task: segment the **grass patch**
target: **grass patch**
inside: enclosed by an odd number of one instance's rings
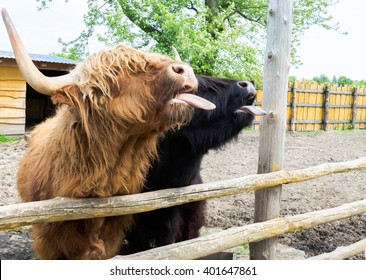
[[[17,141],[22,138],[20,137],[22,136],[10,136],[0,135],[0,144],[5,143]]]

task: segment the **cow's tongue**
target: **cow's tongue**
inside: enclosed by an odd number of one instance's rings
[[[196,95],[183,93],[182,94],[178,94],[175,98],[175,101],[179,101],[187,103],[192,106],[198,108],[206,110],[212,110],[216,108],[215,104],[207,100]]]
[[[255,116],[262,116],[267,114],[266,111],[263,110],[257,107],[249,105],[245,105],[247,106],[242,106],[241,108],[236,110],[235,113],[242,113],[246,112],[251,114]]]

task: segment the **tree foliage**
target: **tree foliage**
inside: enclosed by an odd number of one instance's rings
[[[103,1],[85,0],[88,4],[89,11],[84,18],[86,27],[79,37],[70,42],[59,41],[64,45],[63,51],[73,57],[82,57],[88,54],[88,40],[90,36],[97,36],[99,40],[109,45],[114,45],[122,42],[140,49],[168,54],[171,54],[171,45],[175,46],[183,59],[192,65],[196,73],[260,81],[262,76],[266,29],[266,16],[268,8],[269,0],[166,0],[107,0]],[[296,54],[296,47],[300,42],[300,36],[313,25],[318,25],[328,29],[338,30],[338,24],[332,24],[332,18],[327,12],[328,7],[338,2],[338,0],[295,0],[294,17],[292,59],[293,64],[300,63]],[[45,8],[51,0],[35,0],[41,3],[41,8]],[[106,27],[104,33],[97,33],[96,28],[100,26]]]
[[[332,83],[330,79],[324,74],[322,74],[316,77],[312,77],[314,78],[312,80],[319,84],[323,84],[328,85]]]
[[[331,79],[324,74],[319,74],[321,75],[312,78],[311,80],[303,79],[302,82],[312,83],[323,84],[328,86],[332,85],[339,86],[346,86],[365,87],[366,85],[366,81],[364,80],[354,80],[348,77],[344,76],[339,76],[339,79],[335,76],[331,77],[333,78]],[[296,76],[292,76],[288,79],[292,82],[296,81]]]

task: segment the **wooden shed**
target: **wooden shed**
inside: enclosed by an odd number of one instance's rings
[[[29,128],[42,121],[46,118],[53,114],[55,109],[48,96],[43,95],[34,90],[31,86],[28,85],[20,72],[17,66],[13,53],[9,51],[0,51],[0,135],[23,134]],[[37,68],[46,76],[59,76],[68,73],[78,62],[71,60],[55,56],[48,55],[30,54],[30,56]]]

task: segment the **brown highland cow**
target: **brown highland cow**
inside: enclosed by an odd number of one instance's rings
[[[19,67],[23,75],[31,86],[40,93],[50,95],[53,102],[60,105],[56,115],[36,127],[32,132],[28,150],[20,164],[17,179],[18,190],[23,201],[27,202],[54,198],[59,196],[75,198],[90,197],[104,197],[137,193],[141,191],[150,162],[157,156],[156,144],[160,135],[167,130],[185,123],[191,118],[192,109],[190,105],[210,110],[215,106],[203,99],[188,93],[196,90],[197,82],[191,67],[184,63],[175,61],[163,55],[144,53],[125,46],[118,46],[111,50],[104,50],[89,57],[67,75],[53,78],[44,76],[33,64],[23,46],[6,11],[3,8],[2,13]],[[33,226],[34,249],[40,259],[106,259],[116,255],[123,239],[123,234],[130,226],[132,216],[122,216],[37,224]]]

